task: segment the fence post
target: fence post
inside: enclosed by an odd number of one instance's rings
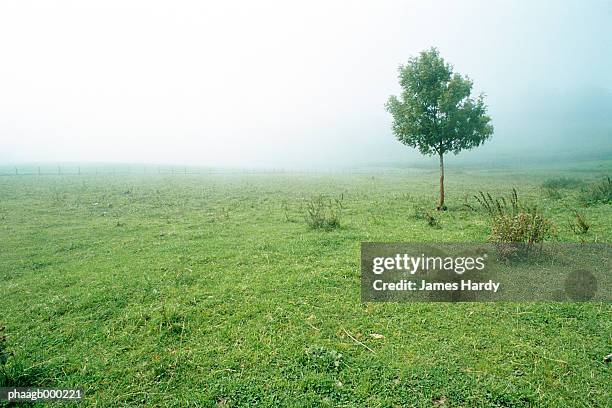
[[[15,167],[15,175],[18,175],[18,169],[19,168]]]
[[[40,177],[41,173],[40,166],[38,166],[37,171],[38,169],[38,174]]]
[[[58,175],[61,175],[61,168],[58,164]]]

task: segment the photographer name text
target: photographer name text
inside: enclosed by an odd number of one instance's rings
[[[423,280],[419,282],[418,281],[406,280],[405,279],[395,282],[385,282],[381,280],[376,280],[372,283],[374,291],[455,291],[459,290],[466,291],[490,291],[496,294],[500,287],[500,282],[495,282],[491,280],[484,282],[477,282],[470,280],[462,280],[459,282],[430,282]]]

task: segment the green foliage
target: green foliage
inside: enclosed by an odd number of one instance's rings
[[[579,199],[583,205],[607,204],[612,203],[612,180],[610,177],[606,177],[606,178],[596,183],[593,183],[586,186],[580,191]]]
[[[343,209],[343,195],[339,198],[329,198],[321,194],[319,194],[306,202],[306,211],[305,218],[306,222],[311,228],[316,229],[332,230],[340,227],[340,222],[341,212]]]
[[[407,64],[399,67],[399,80],[403,91],[400,97],[390,96],[385,108],[393,115],[393,132],[399,141],[408,146],[418,149],[422,154],[429,155],[435,154],[442,155],[448,152],[456,153],[479,146],[491,136],[493,132],[483,95],[476,97],[471,96],[473,84],[470,79],[454,72],[452,67],[441,58],[437,49],[431,48],[410,59]]]
[[[302,365],[308,368],[319,371],[338,371],[342,368],[343,362],[343,355],[335,350],[319,346],[315,347],[311,347],[307,348],[302,359]]]
[[[482,94],[476,97],[472,96],[473,82],[468,78],[453,72],[453,67],[441,58],[437,49],[433,48],[421,52],[419,56],[410,58],[407,64],[399,67],[399,80],[402,90],[400,97],[391,96],[386,104],[386,109],[393,117],[392,131],[401,143],[418,150],[425,155],[438,155],[440,162],[440,194],[438,210],[446,210],[444,187],[444,154],[451,152],[457,154],[461,151],[479,146],[492,136],[494,130]]]

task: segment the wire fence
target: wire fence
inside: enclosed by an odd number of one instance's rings
[[[232,174],[318,174],[333,173],[356,174],[389,173],[403,173],[417,170],[422,171],[431,169],[425,168],[369,168],[365,169],[345,168],[323,169],[296,169],[274,168],[224,168],[181,166],[154,166],[150,165],[136,166],[103,166],[81,165],[22,165],[20,166],[0,166],[0,176],[10,177],[21,176],[82,176],[105,175],[195,175]]]

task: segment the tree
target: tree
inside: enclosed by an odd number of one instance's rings
[[[392,130],[399,141],[406,145],[417,149],[424,155],[438,155],[440,164],[440,194],[438,210],[445,210],[444,175],[444,154],[450,152],[457,154],[461,151],[479,146],[494,134],[483,96],[471,97],[473,83],[469,78],[453,72],[453,67],[441,58],[436,47],[422,52],[419,56],[410,58],[407,64],[399,67],[399,82],[403,90],[400,97],[391,96],[385,106],[393,117]]]

